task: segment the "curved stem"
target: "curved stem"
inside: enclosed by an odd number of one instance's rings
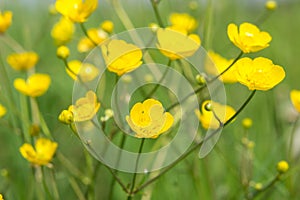
[[[161,18],[160,14],[158,10],[158,0],[150,0],[151,2],[151,4],[155,14],[155,16],[160,27],[164,27],[164,25]]]

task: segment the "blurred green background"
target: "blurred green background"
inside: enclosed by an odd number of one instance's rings
[[[280,85],[270,91],[257,93],[255,97],[234,123],[225,128],[217,145],[211,153],[203,159],[198,158],[197,151],[186,159],[148,188],[144,194],[140,193],[135,199],[171,199],[243,199],[243,190],[240,180],[242,149],[241,139],[243,135],[241,120],[245,117],[253,118],[253,126],[250,130],[249,138],[255,142],[253,168],[253,180],[258,182],[267,183],[276,173],[276,163],[283,159],[287,159],[288,143],[292,130],[292,125],[297,115],[293,109],[289,99],[289,90],[294,89],[300,89],[300,84],[299,80],[300,70],[298,59],[300,41],[299,37],[300,33],[300,2],[296,0],[280,0],[277,8],[259,27],[272,35],[273,39],[269,48],[259,52],[246,55],[253,58],[259,56],[270,58],[274,63],[283,66],[286,72],[286,78]],[[0,5],[1,10],[10,10],[14,13],[12,25],[7,33],[26,49],[36,51],[41,57],[35,71],[50,74],[52,78],[52,83],[48,92],[38,99],[39,106],[52,133],[59,145],[59,149],[81,172],[86,172],[84,149],[81,143],[68,128],[57,120],[59,113],[71,103],[73,82],[65,72],[64,65],[56,56],[56,48],[50,34],[52,26],[60,18],[49,14],[48,7],[55,1],[23,0],[1,0]],[[231,44],[227,37],[226,29],[228,24],[232,22],[239,24],[245,21],[255,23],[266,11],[264,7],[265,1],[234,0],[222,1],[213,0],[209,1],[203,0],[196,1],[186,0],[162,0],[159,5],[159,10],[165,24],[171,12],[187,12],[194,16],[199,22],[197,33],[201,36],[205,50],[212,49],[228,58],[234,58],[240,51]],[[34,184],[29,177],[32,173],[26,160],[22,158],[18,150],[22,143],[19,133],[6,126],[6,122],[10,117],[9,110],[7,116],[0,120],[0,169],[2,173],[0,180],[0,191],[9,200],[30,199]],[[298,199],[300,195],[299,166],[299,151],[295,151],[293,160],[290,171],[284,179],[257,199]],[[145,27],[152,22],[156,22],[150,1],[144,0],[125,0],[121,2],[135,27]],[[86,24],[87,27],[96,27],[107,18],[115,23],[115,34],[125,30],[114,9],[112,2],[107,0],[100,0],[97,11],[91,16]],[[7,90],[12,90],[13,98],[17,103],[19,97],[12,85],[13,79],[22,75],[10,69],[6,61],[6,56],[13,51],[5,43],[0,35],[0,57],[6,68],[11,84],[7,84],[0,72],[1,84],[0,102],[5,105],[9,96]],[[70,173],[60,165],[56,165],[55,171],[61,199],[77,199],[68,179]],[[95,185],[96,199],[108,199],[112,177],[104,167],[100,167]],[[228,104],[238,109],[249,92],[244,86],[236,84],[226,86]],[[76,25],[76,33],[73,41],[69,46],[73,51],[70,59],[82,59],[87,55],[75,53],[77,42],[83,34]],[[113,189],[114,193],[112,199],[125,199],[126,195],[116,183]],[[293,143],[296,150],[299,145],[300,137],[300,130]],[[128,183],[131,179],[131,174],[120,174]],[[84,191],[87,187],[78,180],[80,188]],[[191,2],[197,5],[194,9],[190,9]],[[59,162],[54,158],[54,165]]]

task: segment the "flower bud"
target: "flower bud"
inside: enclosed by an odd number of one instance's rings
[[[67,124],[71,124],[74,120],[74,117],[72,112],[68,110],[63,110],[59,116],[58,118],[60,122]]]
[[[277,163],[277,171],[280,173],[285,173],[289,168],[289,164],[285,161],[284,160]]]
[[[253,124],[252,119],[248,118],[244,118],[242,122],[242,124],[245,129],[249,129],[252,125]]]
[[[101,25],[101,28],[108,33],[112,33],[114,28],[114,26],[113,22],[109,20],[105,20]]]
[[[271,11],[276,9],[277,7],[277,2],[272,0],[268,0],[270,1],[267,1],[265,5],[266,9],[271,10]]]
[[[66,46],[61,46],[57,48],[57,52],[56,52],[58,57],[62,59],[65,59],[69,57],[70,53],[70,51],[68,47]]]
[[[202,74],[197,74],[199,75],[195,75],[197,76],[195,77],[198,84],[201,85],[205,85],[206,84],[206,80],[204,75]]]

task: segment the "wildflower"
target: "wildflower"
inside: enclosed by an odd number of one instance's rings
[[[32,97],[37,97],[43,95],[48,89],[50,85],[51,81],[50,76],[46,74],[37,74],[39,73],[31,75],[31,76],[26,80],[19,78],[15,79],[14,82],[14,86],[17,90],[25,95]]]
[[[126,116],[126,120],[132,130],[136,133],[135,137],[140,138],[157,138],[161,134],[167,131],[172,125],[174,121],[173,116],[169,112],[165,112],[163,107],[161,103],[154,99],[148,99],[141,103],[140,102],[135,104],[130,111],[130,115]]]
[[[69,109],[67,110],[63,110],[60,114],[58,118],[60,122],[67,124],[69,124],[73,123],[74,119],[73,112],[72,113]]]
[[[193,31],[196,28],[197,24],[196,19],[189,15],[190,14],[184,13],[172,13],[169,18],[171,25],[171,27],[176,27],[176,29],[181,29],[186,31],[189,32]]]
[[[192,34],[188,35],[186,31],[178,30],[173,29],[169,28],[164,29],[160,28],[157,32],[157,36],[158,42],[157,46],[161,52],[163,54],[172,60],[180,59],[183,58],[191,56],[195,53],[200,46],[201,42],[201,41],[198,35],[194,34]]]
[[[254,186],[255,190],[259,190],[257,191],[262,190],[263,186],[263,184],[261,183],[255,183]]]
[[[10,54],[7,58],[7,61],[12,68],[16,70],[27,70],[35,66],[39,58],[38,54],[37,54],[34,52],[23,52],[21,53],[14,53]]]
[[[289,168],[289,164],[285,161],[284,160],[277,163],[277,171],[280,173],[285,173]]]
[[[261,57],[258,57],[253,60],[249,58],[243,58],[237,61],[235,65],[236,65],[236,77],[239,82],[249,88],[249,90],[268,90],[272,88],[282,81],[283,80],[285,76],[285,72],[282,67],[278,65],[274,65],[272,61],[269,59]]]
[[[206,83],[205,74],[200,73],[202,74],[197,74],[195,78],[198,84],[201,85],[205,85]]]
[[[72,79],[77,80],[78,75],[80,77],[80,81],[86,82],[90,81],[94,79],[98,76],[100,70],[93,65],[89,63],[82,63],[81,61],[77,60],[73,60],[69,62],[68,63],[68,68],[66,68],[66,71],[67,73]]]
[[[57,52],[56,53],[59,58],[63,59],[67,59],[69,57],[70,53],[70,51],[68,47],[63,45],[64,46],[61,46],[57,48]]]
[[[238,25],[236,25],[232,23],[228,25],[227,29],[227,33],[229,38],[231,42],[239,48],[245,53],[256,52],[261,50],[269,46],[269,42],[273,39],[272,38],[267,32],[260,31],[258,27],[250,23],[244,22],[246,23],[242,23],[239,27],[239,31],[237,26]]]
[[[242,122],[242,124],[245,129],[249,129],[252,125],[252,123],[253,123],[251,118],[244,118]]]
[[[4,200],[2,194],[0,194],[0,200]]]
[[[87,33],[89,37],[85,37],[81,38],[78,44],[77,48],[79,52],[86,52],[92,49],[97,45],[94,44],[99,44],[108,38],[108,34],[103,30],[98,28],[92,28],[88,30]]]
[[[74,118],[73,118],[75,122],[80,122],[84,121],[91,120],[98,111],[100,107],[100,103],[97,101],[97,97],[95,93],[92,91],[88,91],[85,96],[85,97],[80,98],[76,101],[75,105],[70,106],[68,109],[69,111],[73,113]]]
[[[295,109],[299,112],[300,112],[300,90],[292,90],[290,93],[290,98]]]
[[[0,104],[0,118],[1,118],[5,115],[7,111],[5,107],[4,106]]]
[[[104,20],[106,21],[102,22],[100,26],[101,28],[102,29],[108,33],[112,33],[114,28],[114,26],[113,22],[109,20]]]
[[[203,102],[201,108],[201,113],[199,109],[196,109],[195,112],[196,115],[200,121],[204,129],[216,129],[220,127],[220,123],[224,123],[230,119],[235,113],[235,111],[231,106],[219,104],[219,103],[208,100],[207,100]],[[211,109],[206,109],[206,107],[209,103],[211,105]]]
[[[35,165],[47,165],[52,159],[56,151],[58,145],[57,143],[45,138],[40,138],[36,140],[35,144],[35,148],[30,144],[26,143],[21,146],[20,149],[19,149],[22,156],[31,163]]]
[[[227,59],[216,53],[212,51],[209,51],[208,54],[209,58],[213,61],[214,66],[211,65],[211,62],[206,62],[205,67],[208,73],[212,74],[217,76],[218,75],[224,71],[231,65],[234,60],[234,59],[227,60]],[[234,65],[220,77],[218,78],[225,83],[233,83],[237,82],[234,71],[235,71],[235,65]]]
[[[55,6],[57,11],[72,21],[82,23],[86,21],[87,19],[97,7],[98,5],[98,0],[56,0]]]
[[[4,11],[3,14],[0,10],[0,34],[3,34],[10,26],[12,21],[12,17],[13,15],[11,11]]]
[[[268,0],[265,4],[266,9],[271,10],[275,10],[277,7],[277,2],[273,0]]]
[[[64,45],[69,42],[72,38],[75,31],[75,27],[73,23],[68,19],[64,17],[61,17],[59,21],[54,25],[51,31],[51,36],[54,40],[56,45],[59,46]]]
[[[107,66],[108,70],[112,72],[117,73],[118,77],[133,70],[140,66],[142,63],[141,58],[142,60],[142,52],[140,48],[132,44],[126,43],[125,41],[121,40],[115,40],[115,39],[110,41],[107,45],[104,45],[100,48],[102,48],[102,53]]]

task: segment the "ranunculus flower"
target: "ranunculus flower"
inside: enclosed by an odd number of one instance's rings
[[[68,63],[69,68],[65,68],[67,73],[72,79],[77,80],[78,76],[79,76],[81,81],[86,82],[90,81],[96,78],[97,77],[99,73],[99,69],[97,68],[93,65],[89,63],[82,63],[81,61],[77,60],[73,60],[69,62]]]
[[[290,93],[290,98],[295,109],[300,113],[300,90],[292,90]]]
[[[172,27],[176,27],[178,29],[182,29],[188,32],[189,32],[193,31],[196,27],[197,26],[197,22],[195,18],[186,13],[172,13],[169,18],[170,22]]]
[[[1,12],[0,10],[0,33],[4,33],[10,26],[12,21],[12,17],[13,15],[11,11],[7,11]]]
[[[14,53],[10,54],[7,58],[7,61],[12,68],[16,70],[27,70],[35,66],[39,58],[38,54],[37,54],[34,52],[22,52],[20,53]]]

